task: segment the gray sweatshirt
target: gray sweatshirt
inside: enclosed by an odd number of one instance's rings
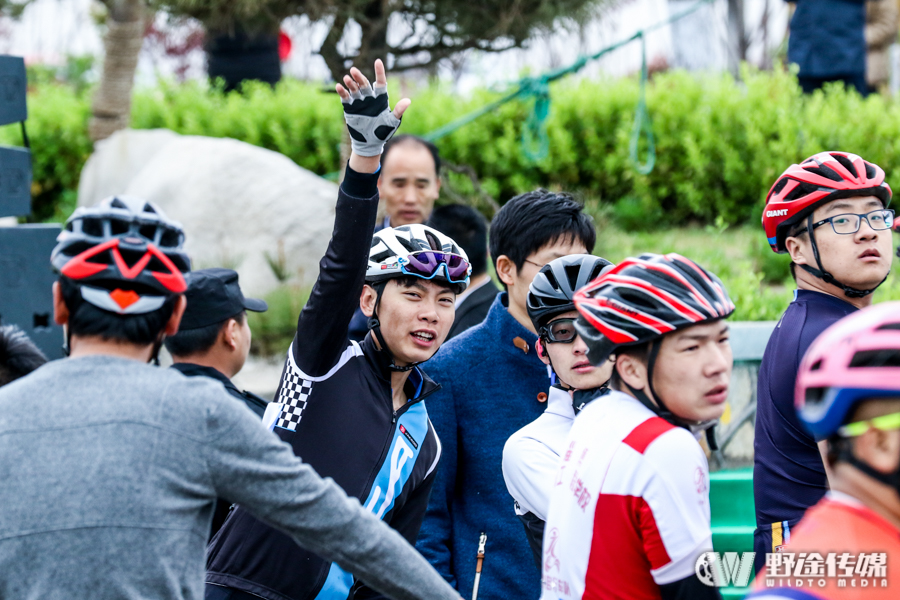
[[[204,594],[205,547],[216,496],[232,499],[263,520],[291,535],[297,542],[350,571],[376,589],[395,599],[459,599],[458,595],[405,540],[347,496],[331,479],[322,479],[217,383],[206,378],[188,378],[172,369],[161,369],[108,355],[53,361],[27,377],[0,388],[0,598],[7,600],[202,599]]]

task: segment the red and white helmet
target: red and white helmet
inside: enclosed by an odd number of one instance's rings
[[[644,254],[637,258],[627,259],[577,292],[574,297],[575,306],[582,318],[576,324],[576,328],[588,347],[588,358],[595,365],[602,364],[617,347],[643,344],[677,330],[702,323],[727,318],[736,308],[718,277],[683,256],[672,253],[666,255]]]
[[[795,405],[800,419],[817,439],[824,439],[837,432],[857,403],[867,399],[900,396],[900,302],[885,302],[853,313],[830,326],[810,346],[801,362],[795,384]]]
[[[776,253],[786,253],[785,240],[791,227],[800,222],[819,206],[834,199],[871,195],[880,198],[886,208],[890,202],[893,193],[885,180],[885,173],[880,167],[854,154],[843,152],[822,152],[811,157],[798,164],[791,165],[778,179],[768,193],[762,217],[762,223],[770,246]]]

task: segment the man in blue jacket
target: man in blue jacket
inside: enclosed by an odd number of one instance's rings
[[[827,82],[843,81],[847,87],[854,87],[864,96],[869,92],[866,81],[865,0],[795,0],[796,9],[790,23],[790,34],[788,52],[788,61],[799,66],[799,83],[805,93],[810,93]]]
[[[473,586],[480,533],[487,534],[486,555],[478,595],[479,600],[527,599],[536,597],[540,588],[540,575],[527,545],[522,543],[522,525],[509,508],[509,500],[502,473],[502,450],[509,436],[538,417],[546,407],[549,373],[534,349],[537,337],[527,311],[527,295],[531,281],[544,265],[561,256],[590,253],[597,237],[592,220],[570,196],[539,190],[512,198],[495,216],[490,229],[490,249],[496,272],[506,291],[497,296],[484,322],[449,341],[428,364],[430,375],[443,387],[429,399],[429,414],[442,443],[442,459],[416,547],[456,589],[469,597]]]

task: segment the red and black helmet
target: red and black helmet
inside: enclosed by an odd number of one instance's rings
[[[121,314],[139,314],[153,311],[160,307],[167,297],[184,292],[187,288],[185,276],[190,270],[190,260],[183,247],[184,234],[180,224],[167,218],[163,211],[151,202],[123,196],[106,198],[93,207],[80,207],[68,220],[51,255],[51,263],[58,273],[81,286],[84,299],[101,309]]]
[[[762,217],[762,222],[769,244],[774,252],[786,253],[785,241],[792,226],[800,222],[819,206],[833,200],[847,197],[872,195],[880,199],[886,208],[890,202],[893,193],[885,180],[885,173],[880,167],[856,155],[844,152],[821,152],[798,164],[791,165],[778,179],[769,191]]]
[[[577,292],[574,297],[575,306],[582,318],[576,322],[576,328],[588,347],[588,357],[593,365],[602,364],[620,346],[638,345],[654,340],[674,331],[706,322],[726,318],[734,312],[735,306],[718,278],[689,259],[674,253],[665,255],[645,254],[637,258],[627,259]]]

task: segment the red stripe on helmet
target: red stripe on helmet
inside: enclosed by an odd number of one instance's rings
[[[666,291],[658,288],[638,278],[629,276],[619,275],[605,277],[606,283],[614,283],[622,285],[634,286],[641,289],[665,304],[675,312],[679,314],[688,320],[695,322],[702,321],[708,318],[697,310],[682,302],[678,298]]]
[[[636,322],[649,328],[661,335],[669,332],[675,329],[671,324],[647,314],[637,310],[631,306],[627,306],[613,299],[603,298],[599,298],[594,301],[593,305],[599,309],[615,313],[626,319]]]
[[[580,314],[597,330],[614,344],[624,344],[638,341],[639,338],[628,332],[619,328],[613,326],[598,317],[594,312],[600,310],[593,304],[579,307]]]
[[[116,238],[89,249],[71,258],[60,270],[61,274],[71,279],[76,280],[87,278],[100,272],[107,268],[107,265],[86,262],[91,258],[111,248],[115,248],[118,244],[119,240]]]

